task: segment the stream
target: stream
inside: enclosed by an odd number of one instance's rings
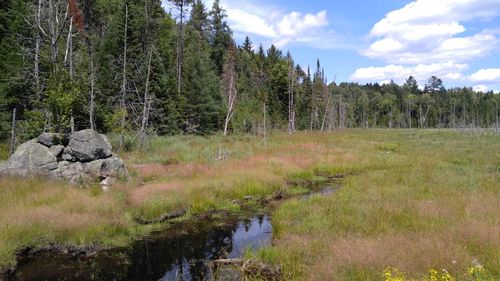
[[[255,251],[263,247],[271,246],[272,238],[272,220],[268,213],[258,213],[243,219],[230,216],[223,221],[203,220],[176,224],[166,230],[154,232],[140,240],[135,241],[131,247],[120,249],[103,250],[90,257],[77,257],[60,253],[43,252],[33,256],[19,264],[14,275],[11,279],[16,281],[29,280],[146,280],[178,281],[211,280],[212,275],[211,260],[221,259],[242,258],[246,251]],[[312,194],[330,195],[341,186],[338,182],[331,182],[314,189],[311,193],[301,196],[301,200],[308,200]]]

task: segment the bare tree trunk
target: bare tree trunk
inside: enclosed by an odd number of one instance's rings
[[[290,78],[289,87],[289,93],[288,91],[289,97],[289,106],[288,108],[289,112],[288,133],[291,134],[295,132],[295,119],[294,94],[294,74],[294,70],[293,63],[292,65],[290,60],[289,62],[290,66],[289,73],[289,80]]]
[[[234,105],[236,97],[236,92],[232,94],[228,98],[228,108],[225,120],[224,131],[224,136],[227,136],[228,132],[228,127],[229,123],[232,118],[234,114]]]
[[[90,129],[95,130],[94,116],[95,106],[95,72],[96,72],[93,61],[93,50],[91,50],[90,59],[90,96],[89,113],[89,117]]]
[[[73,17],[70,17],[70,22],[68,34],[67,38],[65,54],[64,61],[64,65],[70,68],[70,76],[72,76],[72,63],[71,59],[72,45],[72,33],[73,21]]]
[[[57,62],[58,48],[58,43],[59,39],[63,32],[68,16],[69,4],[66,5],[66,11],[62,20],[60,17],[59,5],[53,2],[58,0],[49,0],[49,27],[51,47],[51,63],[54,64]]]
[[[419,127],[422,128],[423,128],[423,120],[422,107],[420,103],[419,106]]]
[[[393,109],[391,105],[389,113],[389,128],[392,128],[393,126]]]
[[[123,41],[124,39],[123,60],[122,78],[121,93],[120,101],[121,117],[121,125],[120,148],[124,148],[123,147],[125,140],[124,132],[126,123],[126,106],[125,102],[126,98],[127,72],[126,74],[127,66],[127,44],[128,22],[128,7],[129,6],[125,5],[125,21],[124,34]]]
[[[70,22],[67,39],[66,46],[65,54],[64,63],[65,66],[69,67],[69,70],[70,80],[73,80],[73,57],[72,59],[73,54],[72,33],[73,21],[73,17],[70,17]],[[73,113],[71,113],[71,117],[70,122],[71,133],[75,133],[75,126]]]
[[[11,133],[10,151],[10,155],[12,155],[14,153],[15,149],[16,137],[15,133],[16,123],[16,108],[14,108],[13,111],[12,116]]]
[[[263,138],[265,141],[266,137],[266,103],[264,103],[263,108],[264,119],[263,122],[264,120],[263,126],[264,130],[263,131]]]
[[[42,0],[38,0],[38,5],[36,19],[36,23],[37,25],[36,30],[35,49],[34,68],[35,88],[37,100],[39,103],[41,99],[40,71],[40,67],[39,69],[40,61],[41,38],[41,30],[40,32],[41,24],[41,18]]]
[[[425,114],[423,115],[422,128],[425,126],[427,118],[430,108],[430,107],[431,106],[427,105]]]
[[[143,112],[141,128],[139,135],[139,142],[142,146],[144,143],[145,136],[148,124],[149,118],[150,108],[151,100],[150,102],[149,91],[150,78],[151,68],[152,52],[152,48],[151,46],[149,53],[146,82],[144,96],[143,108]]]
[[[325,108],[323,117],[321,127],[321,131],[323,132],[325,128],[325,124],[330,105],[331,99],[331,95],[328,90],[327,85],[327,83],[325,83],[324,88],[324,94],[327,94],[328,96],[327,102]]]
[[[75,131],[75,124],[74,117],[75,116],[71,115],[70,122],[71,133],[74,133]]]
[[[325,111],[323,115],[321,127],[321,131],[323,132],[325,128],[325,124],[326,120],[329,110],[328,110],[330,106],[331,96],[332,95],[329,95],[327,101],[327,103],[325,107]]]
[[[314,110],[311,110],[310,125],[310,130],[312,133],[313,128],[314,112]]]
[[[335,103],[333,103],[333,104],[329,110],[330,110],[329,118],[328,131],[330,132],[332,128],[333,122],[334,124],[335,110]]]

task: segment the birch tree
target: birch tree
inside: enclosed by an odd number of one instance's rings
[[[142,146],[144,143],[145,137],[149,121],[149,116],[151,108],[151,103],[152,99],[150,98],[149,91],[150,84],[151,68],[151,63],[153,52],[152,48],[150,48],[149,53],[147,67],[147,72],[146,81],[143,100],[143,110],[142,115],[141,126],[139,134],[139,142]]]
[[[235,104],[237,96],[236,82],[237,78],[236,71],[236,45],[232,42],[226,55],[225,62],[223,68],[223,78],[224,96],[226,103],[226,115],[224,125],[224,136],[227,136],[229,123],[234,115],[235,109]]]

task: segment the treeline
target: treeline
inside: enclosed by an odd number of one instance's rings
[[[290,53],[285,53],[273,46],[266,50],[261,46],[254,46],[248,36],[241,46],[236,45],[224,11],[216,0],[212,7],[207,7],[199,0],[169,0],[170,12],[166,12],[158,0],[4,0],[0,5],[0,139],[6,140],[14,131],[19,139],[28,139],[44,131],[64,132],[86,128],[94,128],[103,132],[113,132],[123,135],[133,132],[141,141],[149,134],[207,134],[219,131],[264,134],[267,129],[306,130],[327,130],[350,127],[419,127],[498,126],[498,112],[499,96],[492,93],[478,93],[469,88],[445,90],[439,77],[431,77],[424,90],[420,90],[415,80],[411,76],[402,87],[393,83],[387,85],[344,83],[328,83],[318,59],[313,70],[295,64]]]

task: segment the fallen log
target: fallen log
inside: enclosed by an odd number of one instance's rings
[[[145,225],[159,223],[163,223],[170,220],[184,216],[187,212],[186,210],[179,210],[177,211],[176,211],[165,214],[158,218],[154,219],[148,220],[141,218],[134,218],[135,221],[140,224]]]

